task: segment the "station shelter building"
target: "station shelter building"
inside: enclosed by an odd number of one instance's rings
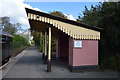
[[[44,49],[45,47],[44,55],[47,56],[47,71],[50,72],[51,70],[51,37],[55,37],[56,41],[56,58],[62,58],[67,60],[68,62],[68,67],[70,70],[71,71],[75,71],[85,69],[96,69],[98,66],[98,46],[100,38],[100,33],[101,29],[96,27],[91,26],[75,21],[74,21],[67,19],[62,18],[46,13],[39,11],[38,11],[31,9],[25,8],[29,22],[31,29],[36,31],[41,32],[45,34],[44,45],[45,43]],[[48,48],[47,45],[47,43],[48,44]],[[48,40],[48,43],[47,42]]]

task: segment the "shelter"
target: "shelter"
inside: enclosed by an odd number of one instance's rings
[[[56,39],[56,57],[62,58],[63,59],[67,59],[68,61],[68,66],[71,71],[75,71],[81,69],[97,68],[98,64],[98,42],[100,39],[100,28],[90,26],[85,24],[70,20],[62,18],[55,16],[42,12],[26,8],[25,7],[26,11],[30,25],[32,30],[37,30],[35,31],[41,32],[45,34],[45,41],[44,39],[45,45],[45,56],[49,56],[47,58],[47,71],[50,72],[51,70],[51,36],[54,36]],[[48,36],[48,44],[49,42],[48,48],[48,52],[47,49],[47,34]]]
[[[9,61],[9,59],[11,56],[12,46],[12,42],[13,36],[10,34],[6,32],[2,31],[0,33],[0,63],[1,61],[0,66],[1,66],[8,61]]]

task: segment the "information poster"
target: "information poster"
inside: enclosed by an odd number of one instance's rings
[[[80,40],[74,40],[74,48],[82,48],[82,41]]]

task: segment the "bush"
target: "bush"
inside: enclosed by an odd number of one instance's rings
[[[15,34],[13,36],[13,42],[12,40],[13,45],[13,49],[19,48],[23,46],[29,46],[29,41],[25,38],[19,35]]]
[[[119,65],[117,56],[113,56],[110,58],[111,64],[111,68],[117,70]]]
[[[100,60],[100,65],[103,65],[101,66],[107,69],[119,70],[118,69],[119,65],[118,61],[118,57],[117,56],[114,56],[110,57],[101,57]]]

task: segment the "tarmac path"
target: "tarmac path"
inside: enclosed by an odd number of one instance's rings
[[[2,71],[3,71],[3,77],[6,78],[118,78],[118,72],[116,71],[104,70],[106,71],[92,71],[80,72],[74,73],[76,72],[70,72],[67,68],[66,64],[63,63],[56,60],[55,59],[52,63],[52,72],[46,72],[47,67],[44,63],[43,65],[42,55],[38,50],[38,48],[36,47],[29,47],[29,48],[25,50],[22,52],[12,60],[11,61]]]

